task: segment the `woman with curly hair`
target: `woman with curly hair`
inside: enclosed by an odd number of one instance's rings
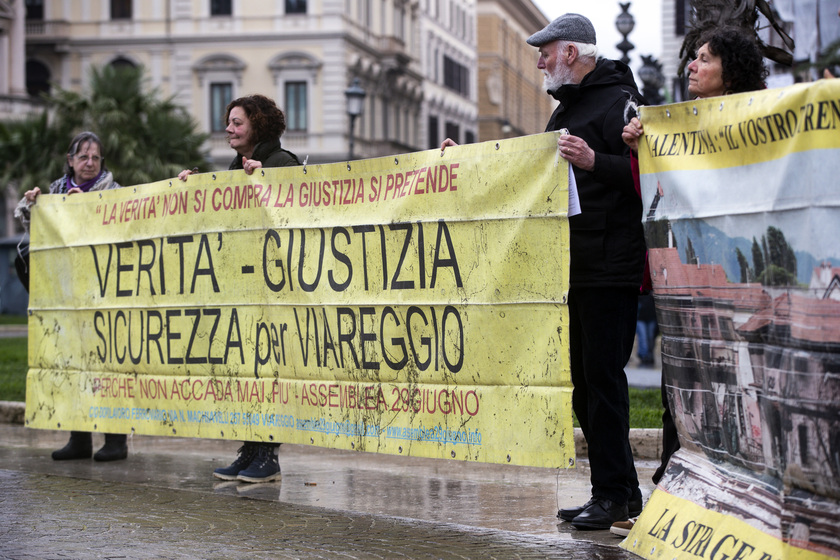
[[[689,77],[688,92],[698,98],[703,98],[764,89],[768,72],[764,64],[763,58],[755,42],[740,30],[735,28],[723,28],[708,31],[701,36],[699,49],[695,60],[688,65]]]
[[[229,166],[228,170],[244,170],[249,176],[257,169],[301,165],[296,155],[282,148],[279,140],[286,128],[285,115],[272,99],[262,95],[256,94],[234,99],[226,108],[225,120],[227,124],[226,131],[229,144],[237,153]],[[229,466],[216,468],[212,474],[217,478],[224,480],[259,483],[277,480],[282,477],[277,454],[280,443],[268,442],[246,441],[238,450],[236,459]],[[182,170],[178,176],[180,180],[186,181],[192,170]]]
[[[285,115],[272,99],[262,95],[256,94],[237,98],[228,104],[224,118],[227,125],[225,130],[229,144],[237,153],[229,166],[229,170],[245,169],[246,174],[252,174],[256,169],[300,165],[300,162],[295,154],[281,147],[280,138],[286,129]],[[182,170],[178,176],[182,181],[186,181],[192,170]]]
[[[739,29],[731,27],[710,29],[701,35],[695,60],[688,65],[688,92],[696,98],[706,98],[763,89],[766,87],[765,80],[768,74],[764,61],[758,46],[752,38]],[[631,148],[637,154],[639,139],[643,133],[643,126],[637,118],[633,118],[623,131],[622,138]]]

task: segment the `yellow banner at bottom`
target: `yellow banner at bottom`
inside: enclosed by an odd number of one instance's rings
[[[30,427],[101,432],[106,425],[110,432],[311,444],[341,449],[428,457],[526,465],[569,467],[574,465],[573,433],[559,433],[571,411],[563,409],[571,402],[570,389],[532,386],[523,398],[518,387],[377,382],[307,381],[290,378],[241,379],[209,376],[165,376],[80,372],[69,375],[55,375],[54,371],[31,368],[27,378],[27,401],[40,405],[27,410],[27,423]],[[521,406],[535,412],[528,415],[516,414]],[[546,432],[545,424],[556,426],[556,432]],[[61,395],[74,395],[69,401]]]
[[[658,560],[831,560],[834,556],[828,556],[817,551],[799,547],[766,533],[735,517],[708,510],[690,501],[656,489],[627,537],[619,546],[643,558]]]

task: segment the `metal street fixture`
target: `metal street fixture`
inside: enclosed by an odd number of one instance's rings
[[[664,84],[665,80],[662,70],[662,64],[655,59],[653,55],[648,56],[642,55],[641,57],[643,65],[639,70],[638,74],[643,84],[643,94],[648,105],[660,105],[665,101],[660,91]]]
[[[627,53],[635,47],[632,43],[627,40],[627,36],[631,33],[635,26],[635,22],[634,18],[628,11],[632,2],[623,3],[619,2],[622,11],[617,17],[615,21],[616,28],[623,37],[622,41],[615,46],[624,54],[620,60],[629,65],[630,59]]]
[[[351,86],[345,90],[346,104],[346,110],[350,119],[349,138],[349,154],[348,159],[353,161],[354,157],[353,153],[354,143],[354,128],[356,118],[363,113],[364,105],[364,100],[366,96],[366,90],[361,87],[359,77],[354,78]]]

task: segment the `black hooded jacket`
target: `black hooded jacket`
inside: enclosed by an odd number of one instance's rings
[[[281,147],[279,139],[273,139],[257,143],[250,159],[256,160],[261,162],[263,168],[269,168],[300,165],[300,161],[295,154]],[[229,167],[230,170],[243,170],[242,155],[238,153],[233,159]]]
[[[642,203],[635,190],[631,171],[630,150],[621,137],[625,121],[625,108],[631,97],[637,105],[643,102],[628,66],[619,61],[600,59],[593,71],[586,75],[580,84],[566,85],[548,93],[560,102],[549,120],[546,132],[567,128],[572,135],[583,138],[595,152],[594,170],[590,172],[574,167],[582,213],[569,219],[571,256],[570,277],[571,287],[640,287],[645,257],[645,246],[642,223]]]

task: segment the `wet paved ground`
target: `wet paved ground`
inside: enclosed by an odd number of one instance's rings
[[[68,433],[28,429],[18,425],[0,424],[0,558],[27,559],[161,558],[402,559],[627,559],[635,557],[616,546],[621,540],[605,531],[580,532],[554,518],[559,505],[584,503],[589,494],[587,462],[578,460],[578,469],[567,471],[397,457],[284,444],[280,452],[283,480],[259,485],[220,481],[210,476],[213,469],[231,462],[238,443],[210,440],[135,436],[130,439],[128,460],[102,464],[91,460],[54,462],[48,454],[65,443]],[[656,462],[640,461],[636,463],[646,497],[652,490],[650,478]],[[101,435],[95,435],[94,446],[101,445]]]

